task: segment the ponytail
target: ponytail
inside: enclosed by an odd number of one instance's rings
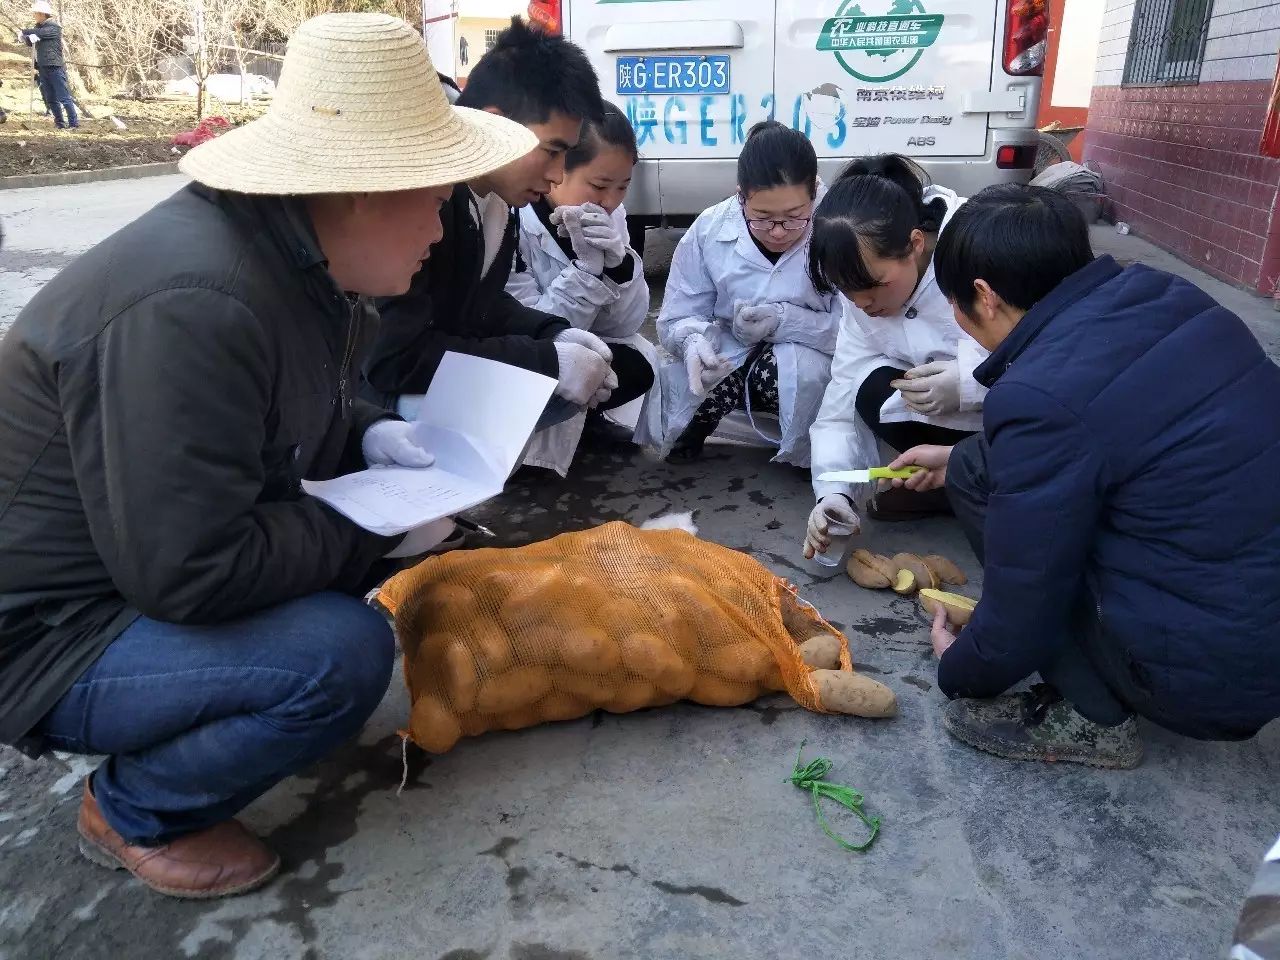
[[[867,253],[879,259],[901,259],[910,254],[912,232],[938,233],[948,208],[940,197],[924,204],[923,193],[930,181],[922,168],[910,159],[896,154],[888,154],[855,159],[841,172],[815,212],[809,262],[810,276],[819,292],[858,291],[876,286],[878,282],[865,263]]]

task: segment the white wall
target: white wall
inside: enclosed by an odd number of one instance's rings
[[[1090,102],[1103,20],[1106,8],[1106,0],[1068,0],[1064,5],[1063,21],[1059,30],[1058,50],[1051,99],[1051,106],[1087,108]]]
[[[1215,0],[1201,75],[1201,81],[1237,81],[1270,80],[1274,78],[1277,64],[1277,53],[1280,49],[1280,3],[1275,0]]]
[[[1119,86],[1122,81],[1131,25],[1135,6],[1134,0],[1106,0],[1106,8],[1104,12],[1098,47],[1097,72],[1095,78],[1095,86]]]
[[[1202,82],[1270,80],[1274,78],[1280,49],[1280,0],[1213,0],[1213,8],[1200,78]],[[1106,0],[1099,46],[1095,85],[1114,86],[1121,84],[1135,4],[1134,0]]]

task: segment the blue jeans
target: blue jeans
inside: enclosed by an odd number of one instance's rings
[[[78,116],[68,82],[65,67],[44,67],[39,69],[42,93],[52,113],[57,127],[61,128],[68,126],[75,128],[79,126]],[[64,121],[63,111],[64,107],[66,116]]]
[[[94,793],[106,821],[130,844],[157,845],[228,819],[283,778],[316,762],[361,728],[387,690],[394,654],[393,634],[384,618],[357,598],[326,592],[298,599],[232,622],[208,626],[173,625],[141,617],[116,639],[45,717],[39,730],[54,749],[109,755],[93,774]]]

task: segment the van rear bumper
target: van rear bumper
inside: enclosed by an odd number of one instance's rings
[[[719,202],[736,191],[736,158],[682,159],[640,160],[625,202],[629,216],[651,223],[666,222],[673,226],[686,225],[703,210]],[[1032,169],[1012,170],[997,169],[995,157],[998,148],[1005,145],[1036,145],[1038,133],[1034,128],[1019,129],[997,129],[989,131],[986,154],[979,156],[915,158],[934,181],[967,198],[986,186],[998,183],[1027,183],[1033,175]],[[850,160],[851,156],[840,158],[819,158],[820,176],[829,183]]]

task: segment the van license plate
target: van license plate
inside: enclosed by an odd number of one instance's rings
[[[659,94],[664,95],[689,94],[727,95],[730,91],[730,58],[726,56],[677,55],[673,56],[618,57],[616,92],[621,95]]]

